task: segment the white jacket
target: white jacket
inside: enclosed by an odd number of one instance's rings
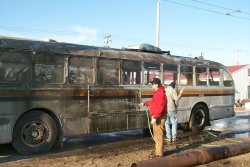
[[[165,90],[167,98],[167,110],[168,112],[172,112],[176,110],[177,102],[180,98],[181,96],[181,95],[180,93],[177,97],[177,93],[176,90],[171,87],[172,86],[167,86],[167,88],[165,88]]]

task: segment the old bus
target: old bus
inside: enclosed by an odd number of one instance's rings
[[[56,42],[54,41],[46,42],[16,38],[0,37],[0,144],[11,143],[17,151],[24,154],[41,153],[48,151],[54,144],[62,142],[62,137],[142,128],[147,128],[147,120],[145,109],[138,108],[138,104],[152,97],[153,91],[148,84],[153,77],[161,78],[165,86],[173,81],[177,81],[177,91],[186,86],[183,96],[179,101],[178,116],[179,123],[188,125],[189,129],[193,131],[202,130],[212,120],[234,116],[234,86],[233,81],[226,67],[219,63],[211,61],[170,55],[170,52],[162,51],[158,48],[147,44],[134,46],[121,49],[116,49]]]

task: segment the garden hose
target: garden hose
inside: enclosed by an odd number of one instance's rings
[[[148,111],[149,111],[148,107],[144,106],[145,111],[147,115],[148,127],[152,138],[155,142],[154,136],[151,129],[150,123],[150,119]]]

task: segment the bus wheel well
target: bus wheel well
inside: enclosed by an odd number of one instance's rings
[[[209,113],[209,109],[206,103],[204,102],[200,102],[196,104],[193,106],[193,108],[198,105],[201,105],[205,107],[206,108],[207,116],[208,116],[206,121],[206,125],[210,125],[209,120],[210,116]]]
[[[25,111],[27,112],[22,113],[18,119],[19,119],[24,115],[28,113],[37,110],[35,111],[40,111],[45,113],[49,115],[54,121],[56,125],[57,129],[57,138],[55,144],[55,146],[62,147],[63,145],[63,134],[61,126],[61,123],[59,119],[56,115],[55,113],[50,110],[45,108],[32,108],[32,109]],[[18,121],[17,119],[16,123]]]
[[[188,125],[189,125],[189,129],[192,131],[200,131],[204,129],[206,125],[209,125],[209,112],[208,107],[205,102],[200,102],[196,104],[195,104],[192,109]]]

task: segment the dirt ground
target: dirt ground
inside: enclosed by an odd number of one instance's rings
[[[94,138],[100,138],[94,144],[92,139],[91,139],[74,143],[66,143],[64,148],[54,149],[48,153],[42,155],[26,156],[19,155],[12,147],[11,145],[0,145],[0,167],[45,167],[49,166],[54,167],[130,167],[132,163],[149,159],[148,156],[151,151],[154,150],[154,140],[150,137],[145,137],[144,135],[135,133],[130,136],[126,134],[121,137],[121,139],[116,137],[114,139],[103,135],[98,136],[94,136]],[[227,135],[214,131],[206,131],[197,133],[178,131],[178,141],[175,143],[171,143],[165,142],[165,157],[184,153],[203,148],[217,147],[234,144],[248,142],[250,141],[250,137],[242,138],[237,138],[233,135]],[[238,167],[242,166],[246,167],[250,166],[250,153],[249,153],[227,158],[201,165],[198,167]],[[248,132],[246,136],[250,136]]]
[[[9,162],[4,162],[0,163],[0,167],[45,167],[49,166],[54,167],[129,167],[132,163],[148,159],[148,154],[152,151],[154,147],[154,143],[150,137],[144,138],[138,138],[109,143],[108,142],[103,144],[91,146],[84,148],[74,147],[70,149],[62,150],[55,150],[49,153],[44,155],[32,156],[19,156],[6,160]],[[203,132],[205,133],[199,134],[191,134],[182,133],[182,136],[179,136],[179,139],[176,143],[172,144],[165,142],[166,157],[175,154],[180,154],[184,152],[187,152],[201,148],[208,148],[226,145],[236,144],[236,143],[248,141],[247,139],[237,139],[223,136],[219,137],[214,137],[213,134]],[[250,153],[236,156],[202,165],[199,167],[227,167],[250,166],[250,158],[249,160]]]
[[[237,156],[232,157],[225,159],[216,161],[203,165],[198,166],[200,167],[249,167],[250,165],[250,153],[246,153],[248,154],[244,154]]]

